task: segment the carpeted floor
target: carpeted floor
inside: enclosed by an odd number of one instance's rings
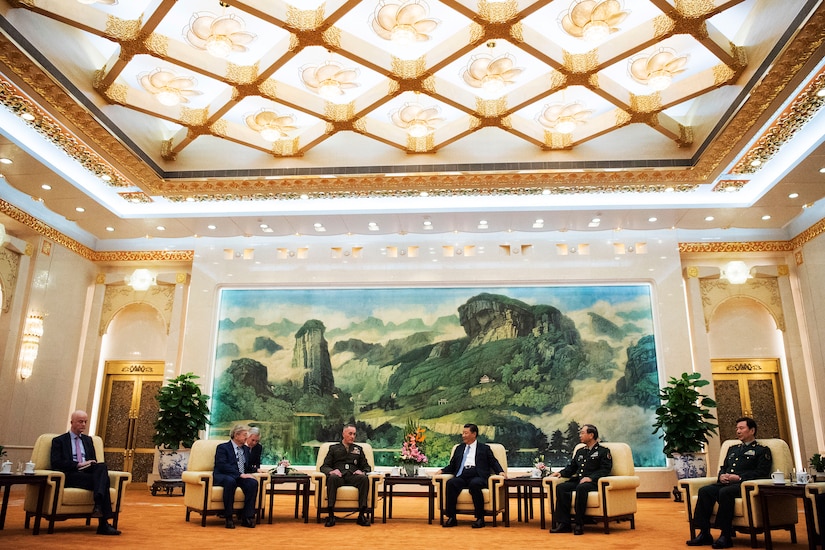
[[[195,547],[202,548],[223,548],[240,544],[252,549],[257,545],[288,549],[353,547],[369,549],[440,548],[482,549],[550,547],[554,550],[590,548],[625,550],[687,548],[684,544],[689,535],[683,504],[667,499],[639,499],[635,530],[630,530],[629,522],[611,523],[611,534],[605,535],[600,525],[585,526],[585,535],[555,534],[540,529],[538,518],[526,523],[516,522],[515,500],[511,501],[511,528],[505,528],[501,522],[497,528],[470,529],[470,516],[459,517],[459,526],[450,529],[442,528],[437,520],[430,526],[427,522],[426,499],[418,497],[394,497],[394,518],[381,524],[381,501],[377,506],[375,524],[368,528],[356,525],[354,516],[341,519],[335,527],[327,528],[315,522],[314,509],[310,508],[309,524],[293,518],[293,496],[276,495],[273,524],[262,523],[253,529],[239,527],[234,530],[225,530],[222,519],[208,517],[206,529],[200,526],[200,516],[193,513],[191,522],[186,522],[182,496],[152,495],[143,485],[129,488],[119,526],[123,533],[120,537],[103,537],[95,535],[95,524],[87,528],[83,519],[58,522],[52,535],[45,534],[46,521],[41,536],[34,537],[24,529],[23,489],[12,489],[4,531],[0,531],[0,549],[23,548],[88,548],[90,544],[109,549],[128,548],[175,549]],[[800,502],[800,523],[797,527],[798,544],[791,544],[789,532],[775,531],[773,538],[776,550],[807,550],[804,517]],[[749,548],[749,538],[739,535],[735,547]]]

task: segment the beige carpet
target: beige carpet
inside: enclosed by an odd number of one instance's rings
[[[55,534],[47,535],[45,522],[40,536],[36,537],[24,529],[23,490],[17,487],[12,490],[5,527],[0,533],[0,549],[23,548],[87,548],[89,544],[109,549],[141,547],[145,549],[222,548],[242,544],[248,549],[262,544],[269,548],[341,548],[346,547],[406,550],[439,548],[444,549],[550,548],[556,550],[591,548],[624,550],[688,548],[684,544],[689,535],[683,504],[667,499],[639,499],[635,530],[630,530],[628,522],[611,524],[611,533],[605,536],[600,525],[585,526],[585,535],[553,534],[539,528],[538,518],[526,523],[516,523],[515,500],[511,501],[511,528],[505,528],[501,522],[497,528],[470,529],[470,516],[459,517],[459,526],[450,529],[442,528],[437,521],[428,526],[425,498],[396,496],[393,500],[394,518],[381,524],[381,501],[377,506],[375,524],[368,528],[355,525],[354,516],[340,520],[334,528],[327,528],[315,522],[314,508],[308,524],[293,518],[293,498],[286,495],[276,495],[273,524],[262,523],[254,529],[239,528],[226,530],[220,518],[208,517],[206,528],[200,527],[200,516],[193,513],[191,522],[186,523],[182,497],[161,495],[153,497],[144,486],[132,486],[128,491],[119,527],[124,533],[118,537],[95,536],[95,524],[87,528],[83,519],[55,523]],[[807,550],[807,542],[802,505],[800,500],[800,523],[797,528],[798,544],[792,545],[788,531],[774,531],[774,548]],[[740,535],[736,540],[736,547],[749,548],[749,538]]]

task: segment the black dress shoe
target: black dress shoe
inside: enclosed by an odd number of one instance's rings
[[[364,514],[360,514],[357,519],[356,522],[358,525],[366,527],[370,527],[370,521],[368,517]]]
[[[721,535],[712,543],[712,548],[717,549],[730,548],[734,545],[730,537],[726,535]]]
[[[242,518],[241,523],[242,526],[248,528],[255,528],[255,521],[254,517],[252,518]]]
[[[324,526],[327,527],[333,527],[336,523],[336,519],[334,515],[330,515],[327,519]]]
[[[579,524],[575,524],[573,527],[573,534],[576,535],[583,535],[583,526]]]
[[[471,525],[471,527],[475,529],[478,528],[483,528],[485,527],[485,523],[484,519],[476,519]]]
[[[450,517],[444,522],[443,527],[454,527],[457,525],[457,521],[455,517]]]
[[[99,535],[116,536],[121,534],[121,531],[116,529],[108,523],[104,523],[99,525],[96,532]]]
[[[225,526],[226,529],[235,529],[235,525],[233,520],[231,519],[226,519]]]
[[[550,529],[550,533],[568,533],[572,531],[571,525],[568,523],[559,523]]]
[[[694,538],[686,541],[686,545],[691,546],[701,546],[712,545],[714,541],[710,533],[708,532],[701,532]]]

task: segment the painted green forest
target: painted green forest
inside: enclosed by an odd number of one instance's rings
[[[226,290],[222,293],[212,394],[212,436],[224,435],[238,421],[261,427],[265,464],[286,456],[293,464],[313,464],[320,442],[339,439],[343,424],[355,422],[359,440],[373,444],[378,466],[395,464],[409,420],[426,427],[425,449],[431,466],[444,466],[465,422],[479,424],[481,440],[500,442],[508,449],[508,466],[530,466],[539,455],[552,465],[565,465],[577,440],[580,423],[597,424],[605,440],[629,442],[637,466],[662,466],[665,462],[660,439],[652,435],[653,411],[658,404],[658,372],[648,285],[559,287],[277,290],[246,289]]]

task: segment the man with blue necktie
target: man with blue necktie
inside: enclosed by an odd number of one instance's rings
[[[216,449],[214,472],[214,481],[216,486],[224,487],[223,497],[226,529],[234,529],[233,512],[234,499],[236,488],[241,488],[244,495],[244,504],[243,511],[239,514],[242,527],[255,528],[256,499],[258,488],[258,480],[252,473],[246,473],[246,465],[250,459],[250,449],[244,445],[248,434],[249,427],[244,425],[235,425],[230,432],[230,441],[218,445]]]
[[[447,480],[445,492],[445,513],[447,518],[442,527],[453,527],[457,525],[456,514],[457,499],[462,490],[467,488],[473,500],[475,520],[472,524],[472,528],[481,528],[485,527],[484,512],[484,502],[482,490],[488,485],[488,478],[495,473],[505,476],[503,469],[489,446],[477,440],[478,434],[478,426],[471,423],[463,425],[462,438],[463,443],[457,446],[448,465],[436,473],[454,474],[453,478]]]

